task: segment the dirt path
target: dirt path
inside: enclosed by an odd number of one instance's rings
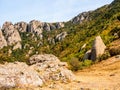
[[[104,89],[113,90],[120,90],[120,57],[111,57],[113,58],[109,58],[108,60],[103,61],[88,68],[77,72],[75,73],[77,77],[77,80],[81,81],[80,87],[83,88],[81,87],[85,88],[83,87],[89,88],[95,90],[93,89],[97,90],[95,89],[100,90],[106,90]]]

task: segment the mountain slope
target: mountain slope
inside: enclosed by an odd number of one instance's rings
[[[13,50],[13,46],[9,45],[8,47],[4,47],[4,48],[0,50],[0,56],[1,62],[8,61],[26,61],[31,56],[34,54],[49,53],[51,53],[59,57],[62,61],[66,61],[70,63],[71,59],[76,58],[77,58],[77,61],[83,61],[83,57],[86,51],[87,51],[91,48],[92,44],[93,41],[96,36],[99,35],[101,36],[105,44],[108,45],[114,40],[118,38],[119,37],[114,36],[114,35],[116,32],[118,36],[120,28],[119,30],[120,23],[119,19],[120,15],[120,1],[118,0],[114,0],[110,5],[106,5],[93,11],[85,12],[80,14],[74,18],[67,22],[61,23],[62,22],[56,23],[43,23],[36,20],[31,21],[29,24],[28,24],[24,22],[18,23],[14,25],[12,25],[15,29],[15,30],[19,31],[19,33],[21,37],[21,41],[20,41],[22,49],[19,49]],[[85,45],[86,47],[84,48],[80,48]],[[3,32],[4,36],[6,33]],[[9,37],[5,37],[6,39]],[[2,31],[4,31],[3,28]]]

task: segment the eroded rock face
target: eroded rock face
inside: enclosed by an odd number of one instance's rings
[[[70,21],[74,24],[79,23],[83,23],[81,22],[90,20],[90,15],[91,11],[87,12],[85,12],[81,13]]]
[[[0,49],[4,47],[5,46],[7,46],[7,43],[2,33],[1,28],[0,30]]]
[[[56,24],[56,28],[58,29],[64,27],[64,23],[60,22],[59,22],[57,23]]]
[[[59,34],[58,34],[55,39],[55,40],[60,41],[62,40],[68,35],[67,32],[63,32]]]
[[[19,22],[14,25],[16,29],[20,31],[21,32],[27,32],[27,23],[25,22]]]
[[[91,51],[91,60],[95,61],[95,60],[103,54],[104,54],[104,52],[106,48],[106,47],[100,36],[97,36],[94,41],[93,44]]]
[[[21,38],[18,31],[17,30],[11,22],[5,22],[3,25],[2,30],[5,36],[5,38],[7,42],[8,45],[13,46],[11,45],[16,45],[16,44],[21,42]],[[20,47],[22,46],[18,47],[18,48],[22,48]]]
[[[67,67],[67,63],[63,62],[59,62],[61,61],[55,56],[50,54],[45,54],[41,55],[34,55],[29,59],[30,65],[31,63],[33,67],[38,71],[39,71],[39,72],[41,76],[43,81],[46,82],[53,80],[51,81],[57,81],[59,80],[63,82],[66,82],[75,80],[75,77],[71,71],[66,68]]]
[[[0,65],[0,87],[4,87],[8,88],[13,87],[23,87],[28,86],[26,87],[31,86],[41,86],[43,83],[40,77],[36,71],[35,70],[24,63],[18,62],[14,63],[9,63],[2,65]]]

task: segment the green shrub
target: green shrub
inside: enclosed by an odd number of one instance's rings
[[[70,63],[70,69],[74,71],[76,71],[80,69],[81,69],[81,63],[80,63],[78,58],[74,57],[70,60],[69,65]]]
[[[109,51],[111,56],[114,56],[120,54],[120,47],[116,48],[111,48]]]
[[[87,67],[92,65],[93,64],[92,60],[87,60],[89,59],[85,60],[82,62],[82,66]]]
[[[103,55],[98,58],[98,61],[101,61],[107,59],[111,56],[109,52],[107,50]]]

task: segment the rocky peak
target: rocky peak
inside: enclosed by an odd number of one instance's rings
[[[14,25],[16,29],[20,31],[21,32],[27,32],[27,23],[25,22],[19,22]]]
[[[82,23],[83,21],[87,21],[90,20],[90,15],[91,11],[87,12],[80,13],[78,16],[75,17],[71,20],[70,20],[73,24]]]
[[[11,45],[9,46],[13,45],[16,46],[14,45],[18,45],[16,44],[21,42],[21,38],[18,31],[11,22],[5,22],[3,25],[2,30],[3,32],[8,45]],[[18,48],[22,48],[20,47],[22,46],[18,47]]]

